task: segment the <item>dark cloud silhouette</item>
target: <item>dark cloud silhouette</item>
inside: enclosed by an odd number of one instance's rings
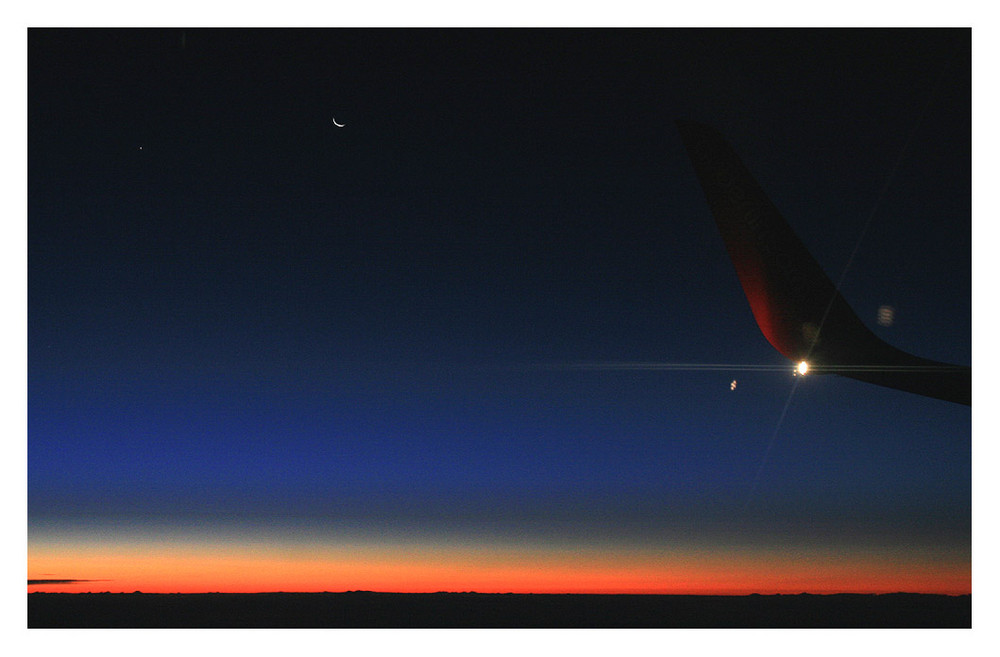
[[[108,581],[106,580],[73,579],[28,579],[27,582],[28,585],[64,584],[98,581]]]

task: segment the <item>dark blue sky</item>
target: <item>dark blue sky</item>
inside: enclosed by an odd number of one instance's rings
[[[578,544],[622,541],[656,545],[678,534],[710,545],[736,535],[748,541],[903,546],[969,555],[971,415],[966,407],[826,375],[794,381],[789,371],[577,371],[559,366],[583,362],[785,364],[756,327],[673,122],[684,117],[712,125],[727,137],[830,277],[837,281],[856,246],[841,292],[876,335],[921,357],[971,364],[971,41],[968,30],[680,30],[408,31],[31,30],[28,55],[28,527],[46,530],[101,519],[139,524],[198,518],[221,524],[331,517],[358,527],[432,535],[456,531]],[[883,303],[897,310],[891,328],[875,323]]]

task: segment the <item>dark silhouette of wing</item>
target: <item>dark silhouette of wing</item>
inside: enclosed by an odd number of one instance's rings
[[[923,359],[895,348],[874,335],[861,321],[768,198],[731,147],[716,130],[694,122],[678,121],[678,128],[760,330],[775,349],[794,362],[807,361],[810,373],[834,373],[863,381],[971,406],[971,368]]]

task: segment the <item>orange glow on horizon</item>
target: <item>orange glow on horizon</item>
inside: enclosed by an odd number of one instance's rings
[[[387,550],[376,547],[315,551],[289,550],[226,551],[175,546],[141,550],[62,546],[58,549],[29,548],[28,571],[29,579],[75,579],[92,581],[28,586],[29,591],[150,593],[374,591],[411,593],[474,591],[482,593],[620,593],[743,595],[753,593],[886,593],[902,591],[924,593],[963,594],[971,593],[971,568],[968,562],[951,563],[914,557],[907,560],[878,560],[869,556],[821,555],[791,557],[773,552],[708,555],[691,552],[654,555],[624,553],[584,554],[563,551],[441,550]]]

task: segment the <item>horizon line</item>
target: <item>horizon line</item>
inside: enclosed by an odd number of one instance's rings
[[[58,591],[29,591],[28,594],[43,593],[50,593],[78,595],[247,595],[292,594],[305,594],[309,595],[326,594],[336,595],[343,594],[429,595],[538,595],[561,596],[612,596],[637,595],[660,596],[720,597],[779,596],[802,596],[863,595],[867,596],[890,595],[927,595],[955,597],[971,596],[971,592],[958,593],[926,592],[900,590],[896,591],[832,591],[814,592],[808,591],[763,593],[759,592],[733,593],[706,592],[698,593],[641,592],[539,592],[507,591],[477,591],[473,590],[455,591],[442,590],[434,591],[379,591],[356,589],[353,590],[333,591],[326,590],[310,591],[265,590],[257,591],[230,591],[144,592],[140,590],[130,591],[80,591],[76,592]],[[74,580],[78,581],[108,581],[106,580]]]

